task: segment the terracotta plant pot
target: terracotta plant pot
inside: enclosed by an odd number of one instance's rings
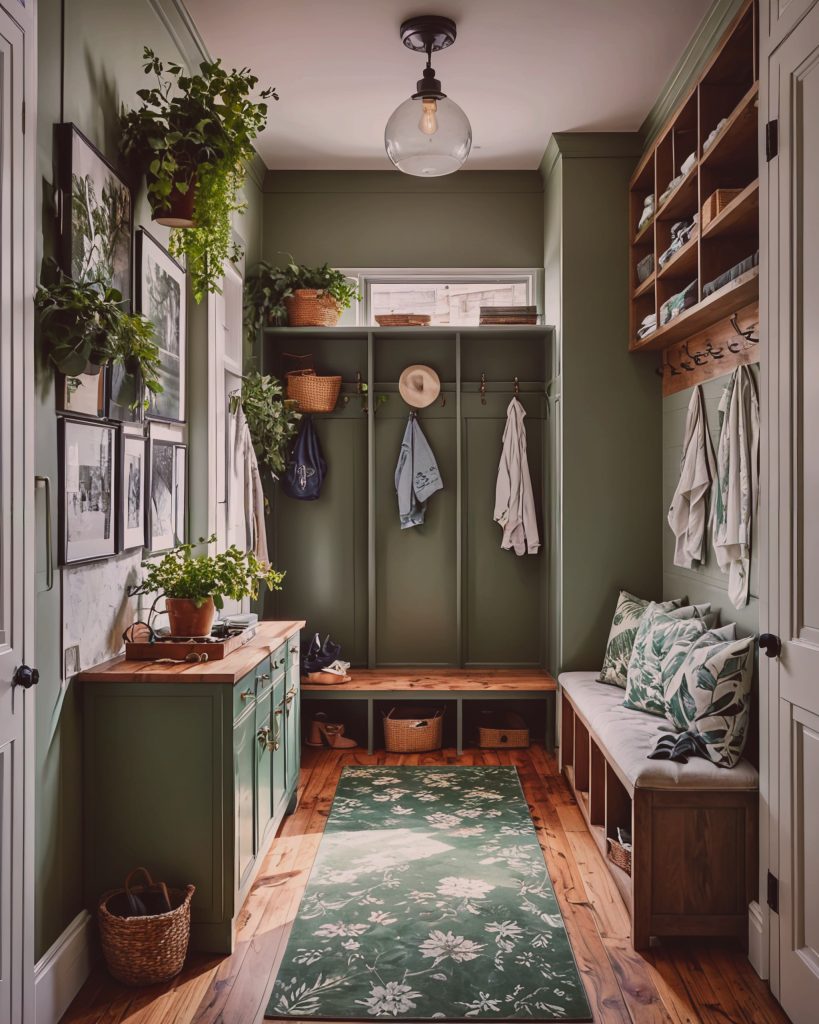
[[[335,298],[328,294],[314,289],[295,289],[292,296],[285,297],[284,302],[287,313],[289,326],[300,327],[331,327],[337,325],[342,310]]]
[[[168,615],[171,634],[176,637],[201,637],[210,635],[215,613],[215,606],[212,598],[207,598],[201,606],[197,607],[192,599],[167,597],[166,602],[166,608]]]
[[[168,204],[160,210],[154,210],[152,214],[152,220],[159,224],[173,228],[190,228],[195,227],[194,214],[195,190],[195,182],[192,182],[187,192],[183,194],[174,188],[168,200]]]

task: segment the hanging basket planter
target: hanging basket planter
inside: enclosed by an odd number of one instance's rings
[[[296,289],[292,295],[284,299],[289,325],[295,327],[331,327],[337,325],[341,312],[341,307],[338,301],[329,293],[315,289]]]

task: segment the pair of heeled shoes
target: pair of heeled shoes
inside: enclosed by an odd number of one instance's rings
[[[356,742],[345,735],[345,726],[341,723],[331,722],[328,716],[322,712],[318,712],[312,717],[309,734],[305,744],[312,747],[320,747],[324,746],[334,749],[351,749],[357,747]]]

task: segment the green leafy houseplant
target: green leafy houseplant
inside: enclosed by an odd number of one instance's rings
[[[217,292],[226,260],[238,261],[242,251],[231,239],[231,216],[245,207],[237,197],[244,180],[244,165],[254,157],[253,141],[266,124],[268,108],[266,99],[279,99],[273,88],[261,90],[258,101],[250,98],[259,80],[246,68],[226,71],[219,60],[201,62],[198,73],[188,75],[178,63],[160,61],[151,49],[143,49],[144,73],[156,77],[156,85],[136,92],[143,104],[137,109],[121,113],[121,149],[126,156],[135,160],[146,175],[148,194],[156,220],[185,229],[172,231],[169,247],[173,256],[186,256],[195,299],[200,302],[207,292]]]
[[[246,597],[257,598],[262,583],[272,590],[279,590],[285,574],[258,560],[252,552],[243,552],[235,545],[216,555],[201,554],[194,556],[194,544],[186,543],[176,547],[157,562],[144,561],[142,565],[146,572],[142,583],[131,591],[132,595],[153,594],[165,597],[172,633],[176,636],[209,635],[215,609],[223,607],[225,598],[238,601]],[[217,538],[213,536],[199,539],[200,544],[214,543]]]
[[[58,370],[68,376],[76,376],[85,372],[98,372],[101,367],[110,364],[121,364],[127,373],[134,378],[134,407],[138,402],[138,381],[140,377],[146,389],[156,395],[164,390],[159,380],[160,358],[159,349],[154,340],[154,328],[151,322],[139,314],[125,312],[121,292],[98,280],[75,281],[57,271],[50,281],[38,288],[35,297],[44,340],[49,344],[49,355]]]
[[[254,371],[245,376],[241,391],[241,403],[249,428],[257,460],[276,476],[285,471],[288,446],[296,434],[301,416],[297,409],[297,403],[285,398],[281,382],[277,378]]]
[[[326,264],[316,268],[297,264],[290,255],[288,261],[283,267],[276,266],[265,260],[260,261],[254,273],[248,278],[245,288],[245,324],[251,336],[264,327],[278,325],[286,322],[287,313],[284,300],[292,296],[298,289],[314,289],[333,298],[341,309],[349,308],[353,301],[360,301],[362,297],[356,285],[342,273]]]

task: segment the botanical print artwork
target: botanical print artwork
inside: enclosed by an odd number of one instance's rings
[[[61,497],[62,520],[63,562],[68,563],[102,557],[115,553],[114,507],[113,503],[114,481],[113,457],[114,453],[114,427],[68,420],[62,420],[63,482]]]
[[[186,461],[187,449],[182,445],[177,445],[175,449],[174,462],[174,522],[175,544],[185,543],[187,539],[186,516]]]
[[[150,447],[151,456],[150,475],[150,548],[155,551],[169,549],[175,545],[176,527],[175,445],[171,442],[152,440]]]
[[[121,551],[144,546],[145,534],[145,499],[147,468],[146,463],[146,443],[141,433],[130,434],[123,431],[121,443],[120,492],[121,541],[120,545]]]
[[[139,288],[138,299],[139,309],[154,325],[156,342],[160,350],[161,366],[159,378],[163,388],[162,393],[149,395],[148,415],[153,418],[176,421],[185,420],[186,333],[185,288],[185,272],[153,238],[142,228],[137,235],[139,258]]]
[[[590,1009],[517,773],[514,767],[400,767],[346,767],[340,779],[333,806],[267,1009],[267,1017],[333,1020],[484,1020],[591,1021]]]

